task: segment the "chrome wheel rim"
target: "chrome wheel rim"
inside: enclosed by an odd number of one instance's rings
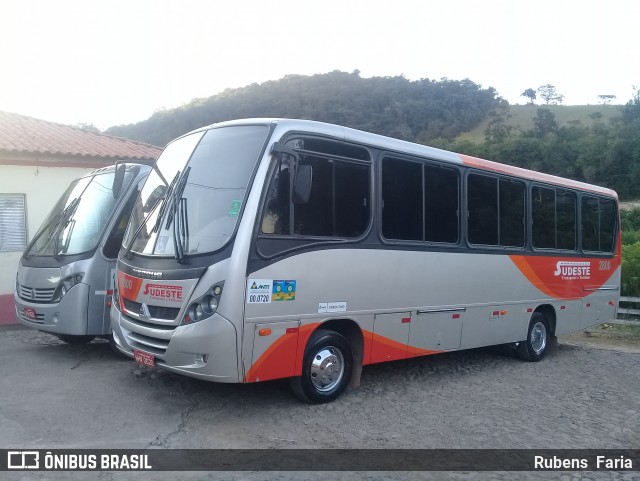
[[[315,389],[320,392],[327,392],[332,390],[339,384],[343,377],[345,368],[344,359],[342,352],[334,346],[328,346],[322,348],[315,354],[311,365],[310,376],[311,381]]]
[[[531,346],[535,354],[540,354],[545,349],[546,345],[546,339],[547,335],[546,326],[541,322],[536,322],[533,327],[531,332],[531,336],[530,340]]]

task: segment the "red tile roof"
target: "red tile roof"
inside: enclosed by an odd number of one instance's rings
[[[150,159],[154,160],[159,156],[161,149],[152,145],[116,137],[102,133],[71,126],[54,123],[25,116],[0,111],[0,151],[11,153],[34,154],[46,154],[110,160],[125,159]]]

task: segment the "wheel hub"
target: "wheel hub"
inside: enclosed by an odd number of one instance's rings
[[[328,346],[323,348],[315,354],[311,367],[311,380],[315,388],[321,392],[326,392],[331,390],[338,385],[344,374],[344,359],[340,350],[332,346]]]
[[[545,325],[541,322],[537,322],[533,327],[531,333],[531,346],[535,353],[538,354],[544,350],[546,346],[546,329]]]

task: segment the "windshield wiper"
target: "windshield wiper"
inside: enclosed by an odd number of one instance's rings
[[[157,232],[162,224],[167,205],[170,198],[176,185],[180,175],[180,171],[177,171],[171,183],[165,193],[161,198],[162,200],[162,204],[152,231],[153,232]]]
[[[191,167],[188,167],[184,172],[181,178],[179,179],[177,184],[173,193],[172,200],[169,213],[167,217],[167,221],[164,229],[169,229],[174,218],[176,214],[179,201],[182,197],[182,195],[186,186],[186,183],[190,173]]]
[[[58,252],[60,237],[60,233],[68,226],[80,203],[81,195],[75,198],[65,209],[60,216],[56,224],[55,228],[54,255],[57,258],[62,252]],[[64,242],[68,246],[69,242]],[[70,238],[67,240],[70,241]]]
[[[154,168],[162,181],[167,188],[164,193],[155,202],[134,233],[126,248],[124,256],[125,258],[129,258],[132,246],[144,227],[146,226],[149,219],[158,206],[158,205],[162,205],[161,210],[158,215],[156,222],[150,232],[157,232],[162,222],[162,218],[166,209],[166,203],[170,196],[178,180],[180,173],[179,169],[176,173],[170,185],[167,183],[164,177],[154,163]]]
[[[184,260],[184,253],[188,240],[188,228],[187,205],[187,200],[182,197],[192,167],[188,167],[179,180],[172,197],[173,197],[165,228],[169,229],[173,220],[173,238],[175,258],[181,264]]]
[[[148,213],[138,227],[134,233],[131,240],[126,247],[124,257],[128,259],[133,245],[133,244],[142,230],[146,225],[148,220],[156,209],[161,203],[164,197],[159,197],[153,205]]]
[[[174,238],[174,243],[175,257],[180,264],[184,261],[184,256],[185,250],[188,252],[189,229],[187,211],[187,199],[185,197],[180,198],[173,230]]]

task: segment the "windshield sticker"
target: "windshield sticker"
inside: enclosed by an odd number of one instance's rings
[[[159,236],[156,246],[155,253],[160,254],[165,253],[168,242],[169,236]]]
[[[271,303],[272,297],[271,297],[273,286],[273,280],[269,279],[249,279],[247,286],[247,295],[246,302],[250,304],[257,303]]]
[[[318,304],[318,313],[325,313],[346,312],[347,310],[347,302],[341,301],[333,302],[322,302]]]
[[[273,280],[272,301],[294,301],[296,296],[296,280]]]
[[[233,200],[228,215],[231,217],[237,217],[241,208],[242,202],[241,200]]]

